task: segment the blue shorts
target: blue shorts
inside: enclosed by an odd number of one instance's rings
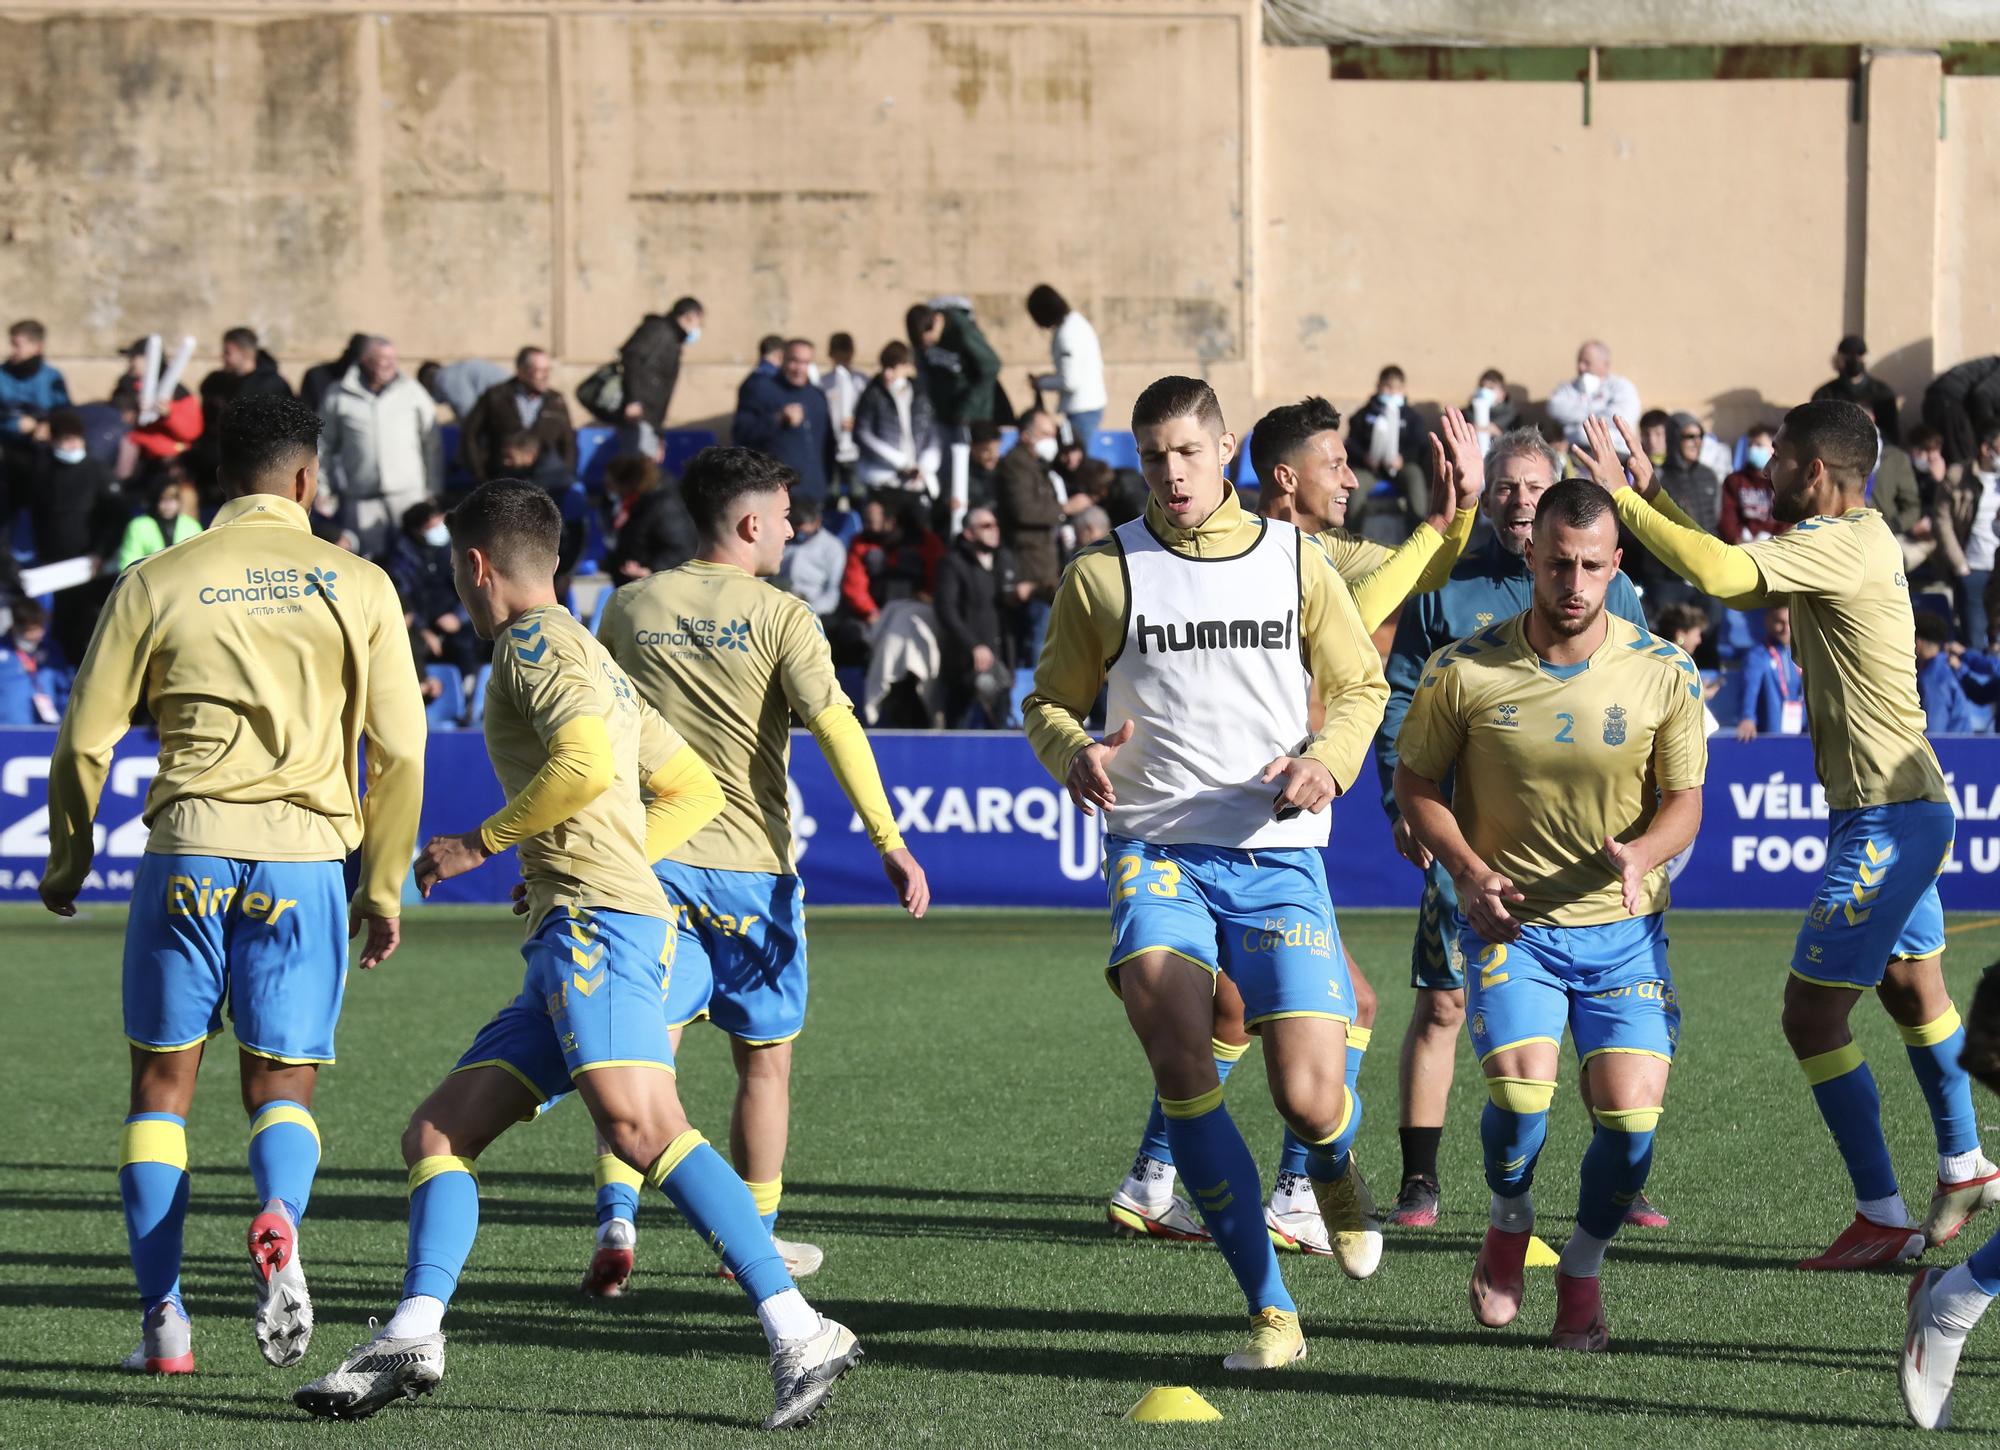
[[[1945,946],[1943,912],[1936,882],[1947,860],[1955,835],[1955,814],[1948,803],[1917,801],[1831,812],[1825,874],[1797,938],[1791,971],[1814,984],[1863,990],[1879,985],[1891,959],[1918,959],[1939,954]]]
[[[347,962],[347,902],[341,861],[273,862],[146,852],[136,872],[124,947],[123,1004],[126,1037],[137,1047],[161,1052],[196,1046],[221,1030],[225,1007],[244,1051],[286,1063],[333,1062],[335,1027],[343,999]]]
[[[534,1092],[543,1107],[571,1089],[573,1077],[595,1068],[641,1066],[674,1069],[662,1000],[675,942],[666,919],[622,912],[558,908],[549,912],[521,949],[527,964],[521,993],[482,1028],[452,1071],[491,1066],[502,1068]]]
[[[1527,925],[1513,944],[1486,943],[1461,921],[1461,944],[1467,960],[1467,1026],[1480,1061],[1504,1049],[1539,1040],[1558,1045],[1567,1024],[1580,1062],[1602,1053],[1637,1053],[1672,1061],[1680,1037],[1680,1013],[1668,963],[1663,913],[1595,926],[1571,927]]]
[[[1459,992],[1465,989],[1465,956],[1459,940],[1458,902],[1452,878],[1435,860],[1425,873],[1425,883],[1412,952],[1411,984],[1413,988]]]
[[[1352,986],[1327,889],[1321,852],[1310,848],[1254,850],[1196,845],[1155,845],[1112,835],[1105,842],[1113,943],[1106,979],[1118,991],[1118,970],[1125,962],[1148,952],[1165,951],[1231,977],[1243,997],[1247,1026],[1285,1017],[1322,1017],[1352,1023],[1354,1006]]]
[[[675,911],[679,943],[667,994],[667,1022],[677,1028],[703,1015],[732,1037],[757,1046],[792,1040],[804,1029],[808,991],[807,945],[802,884],[796,875],[699,868],[670,861],[655,862],[654,871]]]

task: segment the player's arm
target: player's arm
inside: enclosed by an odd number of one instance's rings
[[[1653,745],[1653,775],[1659,789],[1658,807],[1646,831],[1627,843],[1607,837],[1605,851],[1622,878],[1625,909],[1638,912],[1646,877],[1686,850],[1696,838],[1702,818],[1702,792],[1707,760],[1704,712],[1698,685],[1683,685],[1677,680],[1672,683],[1673,700],[1667,719],[1656,733]]]
[[[133,708],[140,702],[153,645],[154,611],[143,573],[129,573],[122,577],[105,607],[73,683],[68,706],[51,758],[48,781],[48,831],[50,854],[39,888],[44,905],[59,916],[74,915],[73,899],[89,873],[94,852],[94,818],[115,745],[127,730]]]
[[[658,862],[685,843],[722,811],[726,801],[714,773],[670,724],[642,699],[638,701],[641,716],[639,760],[646,803],[645,851],[648,862]]]
[[[836,678],[830,648],[816,618],[802,602],[791,601],[786,609],[778,642],[780,683],[794,712],[806,722],[844,795],[852,805],[883,862],[883,870],[902,906],[914,919],[923,917],[931,897],[925,872],[903,841],[869,742]]]
[[[1079,553],[1068,565],[1054,599],[1042,654],[1035,666],[1034,688],[1024,704],[1024,726],[1031,746],[1049,774],[1065,786],[1073,802],[1087,816],[1116,804],[1106,767],[1119,748],[1132,737],[1132,722],[1126,721],[1099,742],[1093,740],[1083,725],[1106,678],[1107,664],[1119,651],[1125,626],[1126,592],[1114,545],[1097,545]]]
[[[1277,805],[1318,812],[1353,785],[1364,762],[1371,739],[1381,721],[1389,692],[1378,654],[1361,620],[1350,592],[1322,551],[1305,547],[1300,555],[1301,637],[1314,695],[1322,713],[1322,726],[1301,752],[1273,759],[1261,777],[1266,784],[1283,781]]]
[[[350,910],[350,937],[366,926],[368,934],[358,963],[365,969],[381,964],[398,946],[402,884],[412,856],[421,814],[427,721],[401,606],[386,576],[377,576],[378,586],[370,613],[368,685],[364,709],[366,787],[361,802],[363,829],[358,885]]]

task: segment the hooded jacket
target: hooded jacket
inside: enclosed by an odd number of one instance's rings
[[[984,421],[1012,422],[1012,418],[999,419],[997,384],[1001,362],[974,318],[970,299],[954,296],[934,299],[931,305],[944,315],[944,329],[937,345],[928,352],[925,380],[937,422],[954,427]]]
[[[427,392],[412,377],[399,373],[378,393],[368,390],[357,367],[351,367],[322,403],[321,469],[344,499],[391,498],[410,501],[440,489],[443,477],[442,448],[436,405]]]
[[[1690,413],[1676,412],[1670,418],[1666,459],[1657,470],[1660,481],[1672,499],[1706,532],[1715,534],[1720,519],[1721,481],[1711,469],[1701,462],[1688,463],[1681,457],[1678,439],[1685,430],[1703,426]]]

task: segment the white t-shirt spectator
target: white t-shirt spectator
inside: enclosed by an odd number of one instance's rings
[[[1593,374],[1574,376],[1554,388],[1547,405],[1548,416],[1562,427],[1566,438],[1573,444],[1588,444],[1583,425],[1588,418],[1600,418],[1611,426],[1614,444],[1622,456],[1624,445],[1610,419],[1615,416],[1623,418],[1636,429],[1642,410],[1639,394],[1630,379],[1614,373],[1601,378]]]
[[[858,455],[853,429],[856,403],[866,383],[866,379],[852,369],[837,365],[822,373],[817,384],[826,396],[836,442],[836,460],[843,464],[853,464]]]
[[[2000,554],[2000,474],[1979,474],[1975,469],[1974,476],[1982,488],[1964,550],[1967,564],[1972,571],[1991,571],[1995,568],[1996,554]]]
[[[1036,378],[1039,389],[1059,391],[1059,409],[1066,416],[1082,413],[1102,412],[1108,401],[1100,341],[1094,328],[1080,312],[1071,309],[1053,332],[1051,347],[1054,372]]]

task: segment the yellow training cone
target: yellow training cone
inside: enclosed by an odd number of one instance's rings
[[[1543,1268],[1555,1266],[1560,1262],[1560,1255],[1544,1240],[1539,1236],[1531,1235],[1525,1256],[1525,1268]]]
[[[1153,1424],[1220,1421],[1224,1416],[1190,1387],[1163,1386],[1150,1390],[1124,1417],[1128,1422]]]

